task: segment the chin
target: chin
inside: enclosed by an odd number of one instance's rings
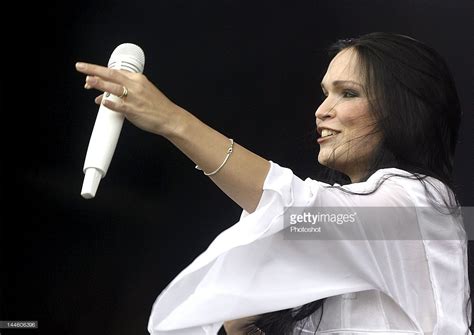
[[[331,158],[334,160],[334,152],[333,150],[329,150],[326,148],[322,149],[320,149],[318,156],[318,162],[322,165],[329,167],[331,167]]]
[[[341,164],[342,162],[339,160],[335,160],[334,157],[334,152],[332,151],[327,152],[321,151],[320,152],[318,156],[318,163],[328,168],[340,171],[342,167]]]
[[[318,161],[321,165],[331,168],[331,165],[329,161],[329,157],[326,155],[320,155],[322,154],[318,155]]]

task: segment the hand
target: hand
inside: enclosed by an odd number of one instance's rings
[[[257,320],[259,316],[249,316],[251,317],[246,317],[239,319],[231,320],[224,322],[224,329],[228,335],[246,335],[250,334],[254,335],[263,334],[265,333],[258,328],[256,326],[254,330],[252,327],[253,322]],[[253,329],[250,332],[249,328]]]
[[[179,118],[184,110],[171,101],[141,73],[134,73],[122,70],[117,70],[92,64],[82,63],[76,63],[76,70],[87,75],[85,89],[96,89],[103,92],[107,92],[120,97],[123,94],[125,86],[128,92],[127,96],[122,98],[120,102],[115,102],[108,99],[102,99],[103,94],[95,98],[95,102],[98,104],[102,103],[107,107],[117,112],[123,113],[126,118],[136,126],[146,131],[165,136],[166,137],[171,135],[179,123]]]

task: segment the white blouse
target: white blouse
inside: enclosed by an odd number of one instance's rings
[[[378,170],[365,182],[336,187],[310,179],[301,180],[288,169],[271,162],[270,170],[265,180],[263,193],[257,208],[252,214],[243,211],[239,221],[216,237],[209,247],[178,275],[160,294],[153,306],[147,329],[153,335],[215,335],[225,321],[299,306],[326,297],[322,314],[320,309],[296,325],[294,334],[411,334],[456,335],[472,334],[467,328],[471,321],[471,306],[468,302],[469,294],[466,235],[460,215],[444,215],[435,210],[419,180],[394,176],[386,179],[375,192],[365,195],[350,194],[342,190],[364,193],[373,190],[380,181],[390,174],[411,175],[405,171],[393,168]],[[298,213],[325,207],[337,207],[356,216],[350,225],[320,224],[327,234],[317,236],[318,232],[290,233],[292,226],[302,228],[301,222],[290,221],[289,212]],[[438,201],[449,194],[447,188],[436,179],[427,178],[427,187]],[[391,215],[384,208],[412,208],[413,212],[406,217]],[[378,208],[373,215],[357,216],[365,208]]]

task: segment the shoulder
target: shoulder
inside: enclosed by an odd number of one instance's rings
[[[344,185],[335,184],[331,185],[323,184],[315,180],[307,179],[304,181],[310,184],[312,188],[319,188],[319,201],[320,205],[329,205],[332,203],[356,206],[415,206],[416,204],[411,195],[415,193],[422,194],[423,188],[419,180],[407,171],[395,168],[386,168],[377,170],[366,181]]]
[[[369,192],[382,186],[387,186],[391,187],[396,186],[406,186],[408,180],[408,184],[412,184],[412,186],[416,186],[419,182],[413,174],[407,171],[401,169],[395,168],[384,168],[376,171],[365,181],[356,183],[348,184],[341,187],[347,190],[357,192]]]
[[[440,181],[434,178],[421,175],[416,175],[411,172],[397,168],[385,168],[375,171],[366,181],[345,185],[329,184],[309,178],[303,180],[294,174],[292,170],[281,166],[271,161],[271,167],[264,184],[264,190],[276,191],[284,200],[284,204],[296,204],[303,205],[307,203],[332,206],[345,205],[376,206],[427,206],[431,206],[426,193],[433,195],[435,199],[444,199],[451,194],[449,189]]]

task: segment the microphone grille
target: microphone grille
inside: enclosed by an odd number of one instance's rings
[[[129,60],[133,63],[136,68],[134,72],[143,72],[145,62],[145,58],[143,50],[138,46],[134,44],[130,43],[123,43],[116,47],[112,53],[109,62],[109,67],[118,61]]]

